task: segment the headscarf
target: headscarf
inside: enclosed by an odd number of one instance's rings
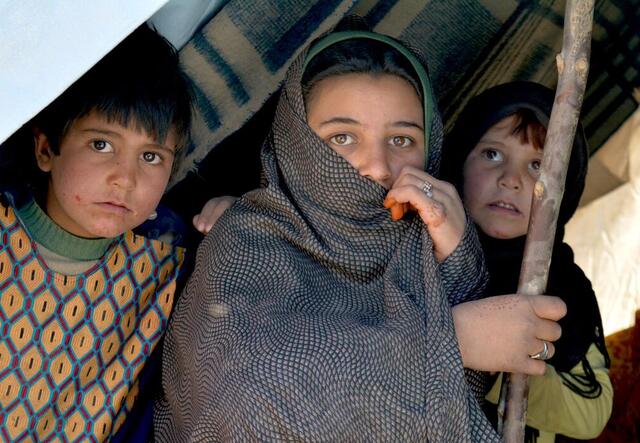
[[[319,138],[307,124],[301,85],[305,52],[294,61],[286,77],[270,135],[263,147],[262,160],[265,186],[242,197],[221,218],[199,247],[195,269],[176,307],[165,341],[163,383],[166,399],[156,405],[155,417],[157,441],[283,440],[324,441],[499,441],[467,386],[453,326],[450,305],[479,295],[483,287],[483,267],[473,229],[469,225],[458,250],[440,267],[435,261],[431,239],[420,218],[393,222],[382,203],[387,191],[379,184],[363,176]],[[435,172],[440,156],[443,125],[435,113],[429,128],[428,170]],[[358,33],[355,38],[381,39],[377,34]],[[438,272],[445,264],[460,273]],[[431,92],[426,88],[423,95],[433,102]]]
[[[590,344],[595,343],[608,360],[602,332],[602,323],[596,298],[590,282],[574,261],[573,251],[563,240],[565,225],[575,212],[584,188],[588,162],[588,148],[582,126],[578,124],[570,158],[564,193],[560,208],[546,293],[561,297],[567,306],[567,315],[559,322],[562,328],[562,337],[555,343],[556,351],[554,357],[547,362],[561,372],[567,386],[586,397],[597,397],[601,390],[585,357]],[[531,110],[544,128],[548,127],[554,96],[553,91],[537,83],[518,81],[497,86],[489,89],[472,99],[460,115],[446,141],[447,147],[443,156],[443,178],[455,184],[461,194],[463,193],[463,169],[466,158],[489,128],[520,109]],[[506,240],[493,238],[478,230],[490,275],[486,296],[514,293],[517,289],[526,236]],[[580,378],[573,377],[567,372],[582,360],[587,376]]]

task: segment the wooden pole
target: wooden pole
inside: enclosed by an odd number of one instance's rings
[[[555,237],[557,217],[562,199],[569,160],[587,81],[591,40],[594,0],[567,0],[566,5],[562,51],[556,58],[559,77],[554,103],[547,131],[540,176],[534,187],[531,215],[518,288],[518,293],[528,295],[543,294],[546,288],[549,266]],[[504,426],[498,426],[506,443],[520,443],[524,441],[528,387],[528,376],[521,374],[511,374],[506,377],[502,387],[506,394],[506,412],[504,416]],[[504,404],[500,404],[498,412],[505,411]]]

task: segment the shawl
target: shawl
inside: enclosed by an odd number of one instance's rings
[[[578,379],[567,373],[582,360],[588,375],[590,367],[585,357],[590,344],[595,343],[608,361],[602,329],[602,323],[596,298],[590,282],[574,261],[573,251],[563,240],[565,225],[575,212],[584,188],[588,159],[587,143],[581,124],[577,128],[569,163],[564,195],[561,203],[546,293],[560,297],[567,304],[567,315],[558,322],[562,328],[562,337],[555,343],[556,353],[548,362],[560,372],[565,384],[575,391],[586,397],[598,396],[601,389],[594,376]],[[553,90],[532,82],[518,81],[501,85],[487,90],[472,100],[462,113],[447,140],[448,147],[443,156],[443,178],[452,181],[462,194],[462,173],[465,160],[480,138],[492,125],[522,108],[533,111],[540,122],[547,128],[554,98]],[[526,236],[506,240],[496,239],[479,232],[490,276],[485,296],[514,293],[517,289]]]
[[[265,186],[245,195],[227,210],[198,248],[195,269],[174,311],[164,346],[163,383],[165,398],[157,402],[154,414],[157,441],[284,440],[307,441],[499,441],[466,383],[449,305],[479,296],[484,286],[484,268],[474,229],[469,222],[459,248],[440,266],[435,261],[432,242],[419,217],[394,223],[382,205],[387,190],[363,176],[321,140],[307,125],[300,81],[306,52],[294,61],[286,77],[270,135],[261,150]],[[434,116],[430,129],[428,171],[437,172],[442,140],[442,125],[438,116]],[[429,89],[423,94],[433,100]]]

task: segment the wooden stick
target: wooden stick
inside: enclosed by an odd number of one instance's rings
[[[542,294],[546,288],[549,266],[555,238],[557,217],[562,199],[569,160],[587,81],[591,40],[594,0],[567,0],[566,6],[562,52],[556,58],[559,79],[546,137],[540,176],[534,187],[531,215],[518,288],[518,293],[528,295]],[[524,441],[524,434],[528,389],[528,376],[521,374],[509,374],[502,385],[504,390],[506,385],[506,407],[505,420],[502,435],[505,443],[520,443]],[[504,411],[504,405],[500,405],[498,409]]]

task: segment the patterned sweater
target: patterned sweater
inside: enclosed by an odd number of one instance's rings
[[[38,250],[38,246],[10,205],[2,202],[0,206],[0,374],[0,441],[103,441],[115,434],[132,408],[138,393],[138,378],[148,358],[164,333],[172,306],[177,275],[184,258],[184,250],[128,232],[115,239],[102,258],[84,272],[76,275],[67,275],[53,271],[46,264]]]

